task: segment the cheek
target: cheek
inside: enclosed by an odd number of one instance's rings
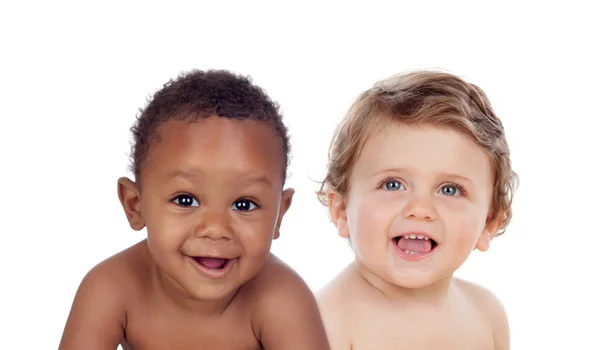
[[[389,203],[374,191],[372,194],[359,196],[354,197],[349,203],[347,214],[348,226],[353,245],[358,249],[372,249],[377,246],[383,246],[387,245],[390,224],[393,220],[394,216],[394,206]]]
[[[474,247],[477,240],[479,238],[485,227],[485,213],[473,207],[463,206],[462,210],[458,212],[454,211],[452,213],[447,215],[445,220],[446,228],[452,236],[457,245],[464,247],[470,251]]]
[[[183,261],[182,248],[190,228],[184,227],[181,220],[177,220],[171,215],[167,215],[163,214],[154,216],[155,219],[147,223],[147,240],[148,248],[153,259],[161,269],[170,273],[176,274],[180,268]]]
[[[469,213],[473,216],[475,205],[464,198],[460,198],[446,197],[440,195],[437,199],[437,209],[450,215],[457,216],[464,216],[466,217],[465,213]]]
[[[147,236],[148,247],[155,261],[163,266],[168,261],[175,261],[172,259],[179,259],[181,256],[183,244],[185,240],[183,234],[177,234],[177,232],[183,232],[172,226],[167,226],[155,227],[147,226],[148,233]]]
[[[232,218],[232,226],[236,237],[239,241],[245,253],[250,256],[262,256],[268,254],[272,243],[276,221],[276,212],[272,210],[267,211],[265,210],[260,213],[250,214],[246,216],[237,215]]]
[[[178,250],[187,236],[194,230],[193,213],[186,215],[182,213],[176,213],[170,212],[168,207],[162,207],[158,205],[148,205],[143,207],[143,213],[145,220],[149,246],[152,250],[157,252],[162,251],[169,251]]]

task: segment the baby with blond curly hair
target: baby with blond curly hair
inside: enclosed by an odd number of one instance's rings
[[[337,129],[331,144],[328,167],[319,198],[328,208],[339,235],[350,240],[356,259],[318,294],[318,299],[332,350],[405,349],[458,349],[462,350],[509,349],[509,328],[506,314],[500,301],[488,289],[452,276],[474,249],[488,251],[492,239],[503,234],[512,216],[511,203],[518,178],[511,168],[510,154],[503,127],[482,89],[454,75],[435,71],[418,71],[389,77],[363,93],[355,102]]]

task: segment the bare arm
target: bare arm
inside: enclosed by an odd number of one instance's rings
[[[116,272],[113,265],[102,263],[93,269],[85,276],[78,289],[67,321],[58,350],[115,350],[124,337],[125,310],[121,302],[121,295],[119,286],[111,277]]]
[[[494,350],[510,350],[510,333],[507,315],[502,304],[498,300],[493,297],[493,311],[492,315],[494,341]]]
[[[304,281],[297,275],[288,271],[288,273],[278,273],[276,278],[270,278],[270,286],[261,299],[260,308],[258,312],[258,327],[257,331],[259,339],[266,350],[330,350],[324,326],[313,294]]]
[[[350,311],[343,303],[345,301],[344,296],[337,293],[335,289],[328,288],[325,290],[320,292],[317,296],[317,300],[322,318],[324,322],[330,346],[332,350],[351,350],[352,348],[351,340],[349,338],[350,334],[346,323],[348,319]]]
[[[488,289],[468,281],[456,279],[460,286],[464,287],[470,300],[474,300],[480,310],[481,310],[485,313],[484,317],[488,320],[490,325],[491,325],[494,343],[494,350],[510,350],[510,337],[509,326],[506,312],[500,300]]]

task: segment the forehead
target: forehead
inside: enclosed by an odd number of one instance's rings
[[[268,179],[272,186],[282,184],[284,171],[284,160],[282,146],[280,139],[272,128],[265,124],[250,120],[239,120],[213,116],[208,118],[193,122],[179,121],[168,121],[158,126],[149,146],[146,161],[141,173],[151,173],[156,176],[178,173],[196,173],[207,176],[212,175],[219,177],[233,177],[242,175]]]
[[[471,139],[465,135],[449,128],[433,126],[429,124],[415,125],[409,125],[392,121],[386,121],[381,124],[366,142],[362,151],[355,165],[355,172],[363,174],[401,168],[410,169],[417,173],[428,174],[449,173],[470,178],[481,182],[491,179],[491,165],[490,158],[483,148],[478,145]]]

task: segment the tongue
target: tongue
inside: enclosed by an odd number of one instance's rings
[[[200,257],[195,259],[203,266],[210,269],[219,269],[223,267],[227,261],[227,259],[219,258]]]
[[[401,250],[409,250],[415,252],[423,253],[424,254],[430,252],[432,248],[431,240],[416,239],[406,239],[403,237],[401,237],[397,244]]]

